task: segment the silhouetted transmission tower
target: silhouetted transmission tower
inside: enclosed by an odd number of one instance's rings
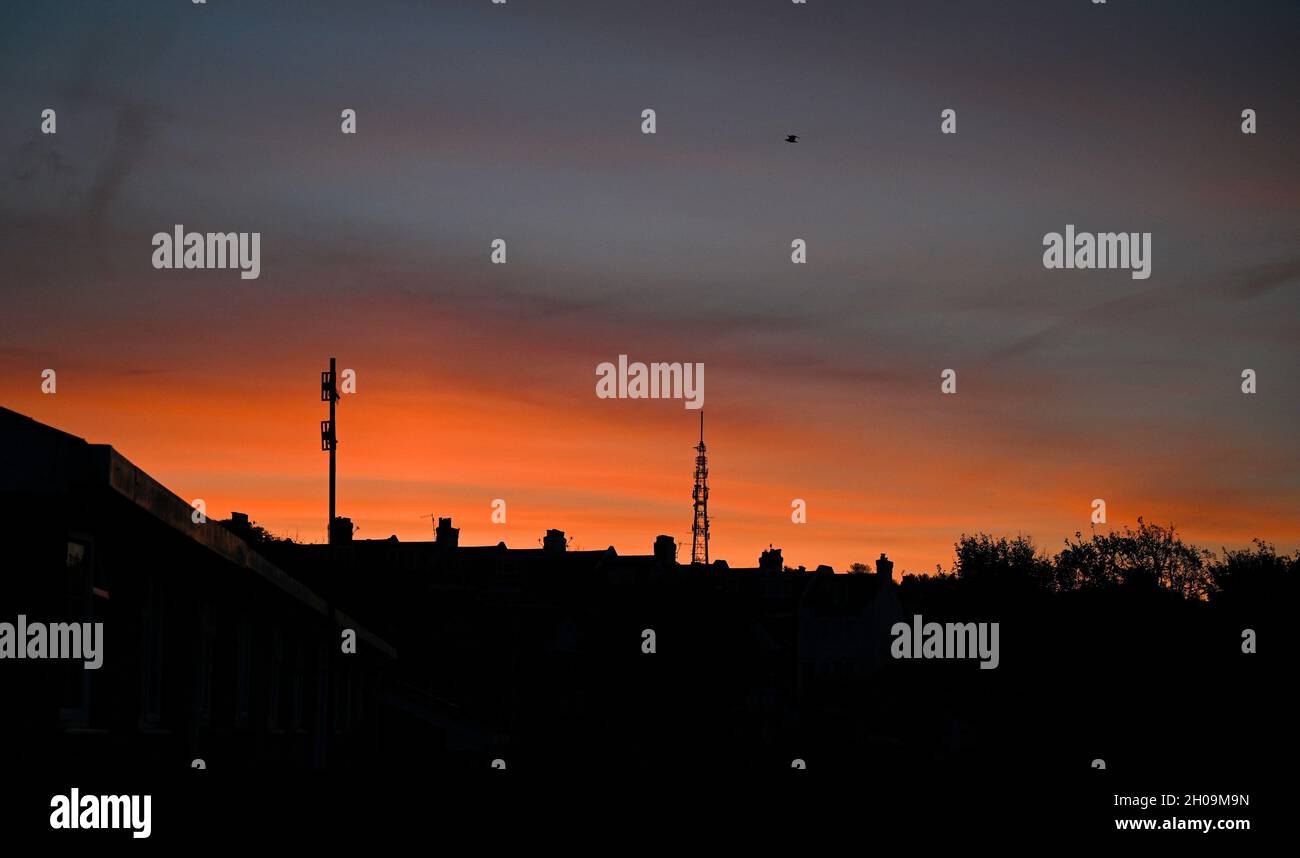
[[[706,449],[703,437],[703,414],[701,410],[700,421],[700,442],[696,448],[697,452],[693,493],[694,509],[692,564],[708,564],[709,560],[708,546],[709,534],[709,522],[707,510],[708,489],[707,482],[708,471]]]
[[[339,399],[335,358],[331,356],[329,370],[321,373],[321,400],[329,402],[329,421],[321,421],[321,436],[322,450],[329,451],[329,516],[327,524],[327,540],[329,544],[335,544],[338,527],[336,516],[336,453],[338,445],[336,414],[336,405]]]

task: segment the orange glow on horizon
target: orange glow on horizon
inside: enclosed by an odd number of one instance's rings
[[[945,423],[938,416],[898,409],[883,414],[851,402],[818,411],[816,391],[805,391],[809,404],[771,413],[727,401],[726,371],[713,372],[705,438],[710,456],[711,557],[750,567],[769,544],[782,548],[786,565],[846,567],[888,553],[900,574],[951,566],[953,544],[962,533],[1029,534],[1049,553],[1074,531],[1087,531],[1090,498],[1107,496],[1111,528],[1146,520],[1177,525],[1184,538],[1213,550],[1244,545],[1257,535],[1289,552],[1300,542],[1297,520],[1264,495],[1158,485],[1161,471],[1189,476],[1173,465],[1141,469],[1111,449],[1108,464],[1075,459],[1064,440],[1028,448],[1003,426]],[[442,378],[416,369],[393,350],[377,348],[357,362],[358,392],[339,403],[339,511],[360,527],[356,538],[432,539],[431,515],[452,516],[465,545],[505,543],[533,548],[548,527],[560,528],[583,550],[613,546],[622,554],[649,554],[656,534],[670,534],[682,544],[678,559],[689,558],[692,472],[697,414],[676,401],[631,402],[595,399],[593,371],[557,372],[552,387],[529,389],[526,396],[498,378]],[[108,443],[184,499],[205,498],[210,516],[223,518],[238,509],[275,534],[316,542],[325,539],[327,455],[319,449],[318,426],[328,410],[318,398],[318,373],[328,359],[296,360],[269,370],[249,366],[198,384],[182,369],[156,374],[82,376],[80,371],[61,374],[58,395],[42,396],[35,382],[19,386],[14,379],[32,370],[7,359],[3,397],[8,407],[94,443]],[[490,523],[492,499],[507,501],[507,524]],[[791,501],[807,501],[807,524],[791,523]],[[1188,440],[1169,436],[1169,463]],[[1045,477],[1044,461],[1060,461]]]

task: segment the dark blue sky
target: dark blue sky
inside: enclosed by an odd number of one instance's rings
[[[770,490],[777,524],[792,497],[823,493],[837,525],[809,539],[806,550],[848,560],[862,531],[924,569],[961,529],[1028,527],[1049,542],[1075,529],[1074,506],[1110,492],[1128,515],[1187,522],[1211,544],[1262,535],[1295,544],[1300,246],[1300,4],[1292,2],[782,2],[223,2],[10,2],[0,12],[0,226],[6,312],[0,320],[0,393],[29,412],[52,406],[30,393],[30,368],[56,362],[115,377],[123,401],[150,401],[126,380],[160,374],[183,386],[176,355],[258,366],[272,388],[341,342],[398,378],[403,360],[452,388],[484,391],[506,411],[534,404],[587,427],[633,419],[676,433],[680,412],[591,412],[591,368],[620,354],[706,363],[721,433],[734,428],[735,480]],[[250,283],[202,273],[202,292],[148,267],[148,235],[174,225],[263,232],[263,277]],[[1044,271],[1041,237],[1070,223],[1082,230],[1151,232],[1154,273],[1143,282],[1117,271]],[[235,464],[186,465],[147,453],[182,443],[70,401],[54,417],[100,440],[138,444],[143,466],[198,484]],[[768,523],[760,509],[735,509],[736,552],[756,551]],[[936,399],[940,369],[958,369],[960,406]],[[485,266],[488,240],[509,239],[511,265]],[[569,498],[574,509],[636,503],[627,495]],[[308,491],[293,480],[267,494],[276,510]],[[1242,367],[1259,372],[1261,394],[1248,401],[1237,390]],[[596,516],[587,523],[593,544],[624,531]],[[358,110],[360,134],[338,134],[341,108]],[[374,529],[403,529],[406,510],[377,514]],[[38,134],[40,110],[58,109],[58,135]],[[793,237],[808,239],[809,265],[789,264]],[[1258,110],[1259,134],[1240,134],[1241,109]],[[939,134],[941,109],[957,110],[958,135]],[[658,134],[640,135],[640,111],[657,110]],[[533,480],[539,506],[564,489]],[[286,529],[316,514],[283,513]]]

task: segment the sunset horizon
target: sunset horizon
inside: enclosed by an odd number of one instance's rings
[[[948,566],[961,533],[1031,534],[1045,551],[1092,525],[1092,500],[1106,500],[1108,526],[1157,520],[1215,551],[1265,538],[1287,552],[1300,548],[1295,359],[1298,117],[1270,58],[1285,56],[1285,29],[1208,4],[1160,61],[1127,50],[1137,39],[1161,39],[1167,19],[1156,10],[1075,4],[1054,17],[1023,9],[946,9],[942,26],[895,8],[780,4],[746,11],[743,38],[723,7],[682,5],[675,15],[634,5],[565,27],[542,10],[485,3],[449,10],[408,9],[356,31],[348,5],[323,4],[295,59],[315,72],[298,76],[264,47],[297,33],[298,18],[280,12],[168,4],[144,22],[35,9],[12,20],[0,80],[12,103],[0,146],[10,156],[0,211],[8,306],[0,325],[0,403],[89,440],[112,444],[182,496],[205,498],[214,511],[244,510],[277,534],[325,539],[325,483],[315,379],[331,354],[358,373],[357,393],[340,402],[339,507],[368,538],[428,539],[428,513],[453,515],[471,543],[529,545],[554,526],[584,546],[639,552],[660,532],[689,545],[695,412],[680,400],[600,399],[596,368],[619,357],[703,366],[712,473],[713,556],[748,565],[770,542],[794,565],[866,563],[883,551],[912,573]],[[260,236],[256,271],[236,260],[183,260],[182,233]],[[1133,234],[1128,270],[1078,270],[1095,262],[1062,249],[1076,234]],[[1058,42],[1099,63],[1089,86],[1112,84],[1109,101],[1054,94],[1041,81],[1076,74]],[[1220,42],[1235,56],[1236,86],[1188,68]],[[1257,111],[1269,134],[1242,134],[1242,107]],[[186,61],[215,39],[228,47],[195,66]],[[57,107],[57,134],[26,120]],[[58,394],[41,392],[44,369],[58,371]],[[489,521],[495,498],[509,508],[505,525]],[[1240,390],[1245,370],[1257,374],[1258,395]],[[795,499],[806,501],[806,524],[790,521]],[[898,47],[918,38],[932,47],[918,56]],[[788,64],[766,62],[778,43]]]
[[[781,822],[797,828],[797,849],[843,838],[859,851],[894,833],[923,855],[937,834],[1042,845],[1173,830],[1243,855],[1286,805],[1300,587],[1300,4],[1293,0],[904,0],[275,0],[10,0],[0,6],[0,509],[0,742],[2,842],[44,837],[53,853],[141,841],[306,852],[318,837],[333,855],[353,832],[376,844],[614,850],[661,833],[681,845],[753,836],[770,853]]]
[[[619,554],[648,554],[657,534],[671,535],[679,546],[679,562],[689,562],[691,541],[690,474],[698,412],[659,402],[636,403],[648,412],[612,422],[590,412],[558,426],[553,412],[537,404],[484,430],[465,418],[503,406],[486,397],[465,409],[429,390],[427,404],[409,408],[433,421],[443,406],[466,422],[426,445],[415,427],[394,437],[392,425],[420,425],[414,417],[400,423],[381,392],[370,394],[361,386],[339,403],[339,513],[356,525],[355,539],[432,540],[437,517],[450,517],[461,530],[462,544],[536,547],[550,527],[564,531],[575,550],[615,549]],[[1089,505],[1070,511],[1074,495],[1049,498],[1048,509],[1030,515],[1022,510],[952,513],[953,526],[932,511],[888,504],[884,492],[848,497],[841,491],[805,491],[807,523],[791,522],[791,499],[753,477],[763,470],[762,444],[745,428],[706,408],[710,465],[711,559],[752,567],[763,549],[781,548],[786,566],[830,566],[838,573],[887,553],[899,575],[951,571],[954,546],[963,535],[1026,536],[1049,557],[1075,534],[1106,533],[1144,522],[1174,527],[1184,541],[1215,552],[1247,548],[1258,538],[1287,555],[1297,550],[1294,519],[1243,516],[1220,525],[1195,505],[1145,505],[1131,499],[1109,507],[1105,524],[1091,523]],[[217,427],[230,427],[229,408],[201,408],[184,415],[165,409],[168,419],[181,421],[173,445],[157,450],[160,433],[148,420],[134,424],[104,403],[100,418],[120,436],[80,429],[74,416],[65,422],[56,409],[14,410],[95,444],[107,444],[187,501],[201,497],[211,518],[225,519],[240,511],[275,536],[306,543],[326,542],[326,457],[319,449],[319,421],[325,413],[310,371],[292,408],[278,410],[265,400],[247,404],[262,417],[283,414],[283,421],[264,421],[263,431],[234,431],[241,441],[219,443]],[[620,459],[611,438],[629,441],[627,459],[660,466],[641,468],[636,492],[609,478],[604,463]],[[506,523],[492,523],[493,500],[505,500]],[[682,436],[675,451],[659,440],[675,426]],[[217,388],[208,383],[198,398],[218,402]],[[521,425],[548,428],[545,436],[511,430]],[[896,497],[908,498],[908,483],[889,484]],[[380,399],[380,415],[365,415],[368,400]],[[1030,482],[1021,488],[1041,500],[1047,493]],[[264,377],[259,386],[269,399],[274,388]]]

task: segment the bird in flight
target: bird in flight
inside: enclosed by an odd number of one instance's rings
[[[798,135],[790,134],[785,138],[785,142],[792,143],[798,143]]]

